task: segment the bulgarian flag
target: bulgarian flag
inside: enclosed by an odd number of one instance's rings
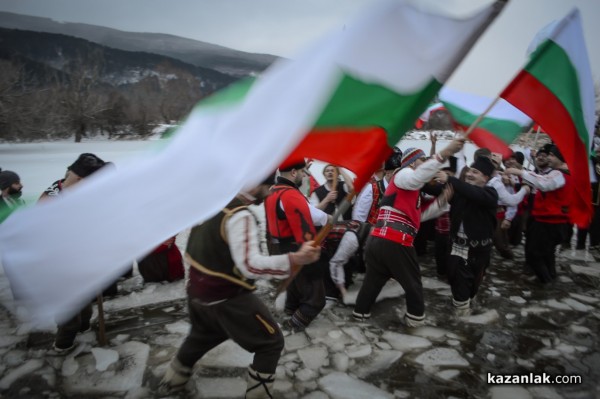
[[[210,217],[219,211],[243,188],[255,186],[286,160],[308,157],[343,166],[357,174],[357,188],[377,169],[392,147],[412,125],[474,43],[501,10],[504,2],[490,4],[463,18],[449,16],[424,6],[431,2],[395,0],[377,4],[360,14],[358,19],[313,45],[293,60],[280,60],[256,80],[242,81],[200,103],[182,125],[165,148],[133,163],[98,172],[55,199],[12,214],[0,227],[0,251],[5,272],[15,293],[30,312],[29,317],[42,320],[63,320],[76,312],[106,286],[119,277],[134,259],[141,257],[166,239]]]
[[[594,111],[595,101],[593,80],[582,29],[580,13],[575,8],[563,19],[543,30],[537,38],[539,44],[531,54],[528,62],[524,68],[500,95],[502,97],[527,114],[537,123],[541,125],[561,151],[569,168],[575,187],[574,200],[571,209],[572,222],[580,226],[587,226],[591,220],[592,212],[589,164],[595,118]]]
[[[508,146],[533,122],[529,117],[506,101],[502,99],[498,99],[491,109],[487,112],[468,137],[480,148],[487,148],[494,153],[499,153],[506,157],[512,152]],[[465,131],[476,121],[479,116],[484,114],[493,101],[492,99],[468,93],[460,92],[444,87],[440,92],[439,98],[450,113],[457,128]]]

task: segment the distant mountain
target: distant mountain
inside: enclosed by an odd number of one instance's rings
[[[238,77],[256,74],[267,68],[277,57],[272,55],[249,53],[199,41],[166,34],[154,33],[143,33],[127,32],[99,26],[75,23],[61,23],[48,18],[35,17],[5,12],[0,12],[0,27],[12,29],[28,30],[42,32],[57,33],[82,38],[105,46],[128,51],[139,51],[158,54],[178,59],[187,63],[198,66],[212,69]]]
[[[16,61],[28,68],[30,73],[36,76],[36,80],[41,80],[39,73],[49,76],[48,69],[52,69],[63,73],[69,73],[66,68],[74,63],[79,64],[81,68],[91,69],[98,66],[101,74],[100,80],[106,84],[116,87],[138,83],[147,77],[154,77],[161,81],[168,81],[180,76],[193,76],[198,82],[199,87],[203,87],[208,94],[228,85],[238,78],[207,68],[192,65],[176,59],[152,53],[127,51],[112,48],[71,36],[60,34],[38,32],[0,28],[0,59]]]

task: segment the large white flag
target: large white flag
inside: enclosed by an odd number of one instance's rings
[[[197,106],[164,151],[124,169],[100,172],[59,198],[13,214],[0,227],[0,250],[5,271],[17,296],[36,319],[62,319],[76,312],[82,304],[119,276],[132,260],[143,255],[165,239],[215,214],[244,186],[252,186],[273,171],[313,127],[383,126],[391,142],[412,125],[476,40],[498,13],[501,6],[489,3],[467,16],[457,17],[422,8],[423,1],[380,2],[342,30],[330,35],[292,61],[282,61],[274,65],[246,91],[233,87],[228,95],[218,95],[206,105]]]

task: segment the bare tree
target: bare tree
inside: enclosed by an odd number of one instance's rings
[[[101,79],[102,57],[97,53],[93,53],[86,58],[79,57],[69,63],[64,69],[68,76],[63,84],[62,98],[60,102],[64,112],[64,116],[67,126],[75,136],[75,142],[80,142],[85,135],[88,129],[100,114],[109,108],[105,98],[99,91],[101,84]]]

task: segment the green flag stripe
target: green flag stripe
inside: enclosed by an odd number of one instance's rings
[[[389,146],[394,146],[406,132],[412,128],[415,121],[427,107],[432,99],[443,85],[433,79],[423,90],[407,95],[403,95],[380,85],[366,83],[347,74],[343,74],[339,84],[315,124],[315,128],[350,127],[365,127],[380,126],[387,132]]]
[[[551,91],[563,105],[572,119],[580,137],[584,144],[586,149],[589,148],[590,138],[585,123],[581,100],[579,81],[577,72],[563,48],[551,40],[548,40],[540,45],[531,56],[531,61],[526,65],[525,70],[527,71]]]
[[[487,117],[483,117],[485,118],[479,122],[478,127],[482,128],[490,132],[507,144],[511,144],[522,131],[523,127],[514,121]],[[466,127],[468,127],[477,119],[478,115],[475,115],[451,103],[442,101],[456,122]]]

